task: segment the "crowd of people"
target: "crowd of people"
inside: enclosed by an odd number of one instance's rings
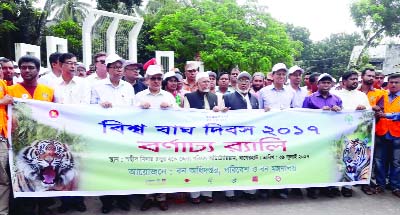
[[[71,53],[54,53],[49,56],[50,67],[48,72],[40,76],[40,60],[32,56],[24,56],[18,59],[16,67],[10,59],[0,58],[0,121],[1,130],[0,140],[0,214],[8,214],[9,210],[19,214],[49,214],[53,212],[48,207],[55,203],[53,198],[25,198],[9,199],[11,186],[8,159],[7,124],[7,106],[13,103],[14,98],[32,99],[65,104],[97,104],[104,108],[111,108],[121,106],[133,106],[144,109],[157,108],[165,109],[178,108],[193,108],[221,112],[242,109],[263,109],[267,111],[291,108],[307,108],[338,112],[344,110],[374,110],[376,118],[376,133],[374,152],[374,172],[376,183],[362,186],[362,190],[368,195],[383,193],[388,187],[396,198],[400,196],[400,74],[392,74],[388,76],[371,68],[365,68],[361,72],[353,71],[344,72],[338,81],[328,73],[310,73],[297,66],[289,68],[283,63],[275,64],[270,73],[255,72],[251,74],[236,67],[229,72],[200,72],[198,64],[192,62],[185,65],[183,74],[177,68],[167,71],[153,59],[144,64],[124,59],[115,54],[101,52],[93,56],[93,66],[88,72],[85,66],[77,62],[76,56]],[[306,195],[314,200],[320,193],[330,197],[341,196],[352,197],[352,186],[341,187],[306,188]],[[115,206],[128,211],[130,207],[129,196],[101,196],[101,213],[110,213]],[[64,213],[70,210],[86,211],[84,197],[60,197],[61,205],[57,209],[57,213]],[[167,195],[162,193],[146,195],[140,209],[147,210],[153,206],[157,206],[162,210],[168,210]],[[203,202],[212,203],[214,200],[212,191],[181,193],[174,194],[176,198],[188,198],[191,203],[196,204]],[[263,190],[246,190],[242,192],[245,198],[252,200],[270,195],[273,191]],[[273,192],[278,198],[288,199],[289,189],[280,189]],[[224,195],[228,201],[236,201],[238,191],[227,190]],[[301,189],[292,189],[293,193],[302,194]]]

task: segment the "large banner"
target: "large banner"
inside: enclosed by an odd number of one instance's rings
[[[201,110],[165,110],[155,109],[145,110],[133,108],[116,108],[104,109],[97,105],[66,105],[27,100],[19,100],[9,112],[10,152],[10,160],[14,193],[15,197],[38,196],[137,194],[223,190],[270,189],[298,187],[312,187],[363,184],[368,184],[371,176],[371,164],[373,148],[374,114],[370,111],[344,112],[338,113],[318,110],[294,109],[273,112],[264,112],[260,110],[240,110],[223,113]]]

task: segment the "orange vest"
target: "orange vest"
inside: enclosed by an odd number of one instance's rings
[[[384,90],[375,89],[373,90],[368,91],[367,95],[369,102],[371,106],[371,107],[376,106],[378,101],[386,94],[388,93]]]
[[[7,105],[0,105],[0,135],[7,137]],[[6,83],[2,80],[0,80],[0,99],[4,97],[7,93],[7,87]]]
[[[38,84],[34,92],[34,96],[30,95],[28,91],[20,84],[16,84],[8,87],[8,94],[13,97],[20,98],[31,99],[45,101],[51,102],[53,101],[54,91],[53,89],[47,86],[42,84]]]
[[[389,119],[384,118],[380,118],[376,125],[376,133],[378,136],[382,136],[386,134],[388,131],[394,137],[400,137],[400,121],[393,121]],[[389,102],[389,98],[388,94],[384,94],[384,113],[389,113],[387,114],[394,113],[399,113],[400,111],[400,96],[396,97],[392,102]]]

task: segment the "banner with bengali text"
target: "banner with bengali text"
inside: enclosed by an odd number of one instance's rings
[[[241,110],[218,113],[210,111],[189,109],[169,110],[153,109],[145,110],[132,107],[103,109],[98,105],[67,105],[28,100],[18,100],[9,110],[9,119],[10,163],[14,196],[18,197],[45,196],[87,196],[230,190],[267,189],[334,186],[361,184],[368,184],[371,176],[375,120],[373,111],[336,112],[304,109],[294,109],[265,112],[261,110]]]

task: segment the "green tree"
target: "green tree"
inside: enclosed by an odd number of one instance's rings
[[[329,37],[321,41],[313,43],[310,47],[311,53],[310,58],[301,58],[302,66],[316,72],[326,72],[334,76],[339,77],[347,70],[348,63],[354,46],[359,45],[363,43],[362,37],[358,34],[347,34],[342,33],[338,34],[333,34]]]
[[[216,1],[203,0],[205,1],[192,1],[190,6],[183,5],[172,14],[166,15],[160,20],[150,32],[151,38],[154,42],[146,47],[149,51],[162,50],[171,50],[175,51],[176,62],[181,66],[188,60],[192,60],[195,54],[199,52],[207,68],[216,71],[228,70],[237,65],[243,70],[252,71],[269,71],[273,64],[279,62],[292,63],[293,57],[298,55],[302,44],[292,41],[285,32],[285,27],[265,13],[256,10],[256,8],[249,6],[239,6],[234,0]]]
[[[142,4],[143,0],[98,0],[97,2],[98,4],[97,5],[98,9],[113,12],[119,12],[121,13],[130,15],[133,14],[133,11],[135,7],[139,7]]]
[[[352,17],[358,27],[360,27],[363,33],[365,39],[365,43],[363,44],[363,48],[354,65],[359,65],[363,55],[368,48],[377,44],[378,44],[379,40],[383,35],[392,36],[400,36],[400,0],[359,0],[352,3],[350,8]]]
[[[7,57],[13,59],[14,57],[14,43],[26,43],[30,44],[39,45],[42,37],[43,33],[42,31],[45,25],[46,13],[32,6],[32,1],[14,0],[7,1],[0,1],[0,38],[2,42],[0,44],[0,56]]]
[[[57,21],[64,20],[70,20],[70,19],[76,22],[82,23],[84,19],[88,13],[88,8],[92,7],[87,3],[83,2],[79,0],[47,0],[51,5],[51,10],[55,12],[54,19],[59,20]]]
[[[66,21],[62,21],[56,24],[49,27],[46,34],[50,36],[54,36],[59,37],[66,38],[68,42],[68,51],[75,54],[77,56],[78,60],[82,60],[82,28],[80,24],[75,22],[72,20],[68,20]]]

